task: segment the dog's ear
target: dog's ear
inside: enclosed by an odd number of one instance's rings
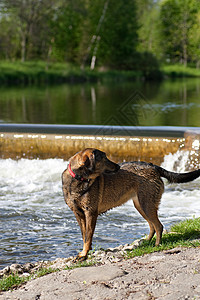
[[[88,156],[86,153],[83,157],[83,162],[85,167],[91,171],[94,170],[95,164],[95,157],[93,153],[92,153]]]
[[[95,161],[98,162],[102,160],[102,154],[104,154],[104,153],[96,149],[96,150],[93,151]]]

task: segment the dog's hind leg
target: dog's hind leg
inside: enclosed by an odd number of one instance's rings
[[[138,199],[136,200],[137,199],[133,199],[133,202],[135,207],[138,211],[148,223],[150,228],[150,232],[148,236],[147,240],[151,240],[153,237],[155,233],[155,230],[153,225],[152,222],[151,223],[142,209],[138,201]]]
[[[155,245],[159,245],[161,241],[162,236],[163,226],[159,220],[158,218],[157,211],[156,207],[151,208],[151,210],[150,211],[146,211],[143,209],[142,208],[137,198],[136,197],[133,201],[135,207],[138,211],[144,218],[148,223],[150,228],[150,232],[148,238],[148,240],[151,240],[155,233],[156,231],[156,241]]]
[[[156,232],[156,241],[155,245],[158,246],[160,244],[162,236],[163,229],[163,225],[161,223],[158,218],[157,211],[155,210],[153,211],[151,211],[147,216],[150,222],[152,222],[153,225]]]

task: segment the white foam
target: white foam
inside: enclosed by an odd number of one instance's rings
[[[185,172],[186,170],[187,163],[189,159],[190,152],[188,151],[184,151],[178,150],[176,153],[172,154],[171,153],[165,156],[164,159],[164,160],[161,166],[166,169],[170,171],[181,172]]]
[[[0,197],[1,207],[12,205],[17,206],[21,206],[23,203],[23,207],[27,206],[35,206],[54,205],[62,196],[61,179],[61,175],[67,165],[67,163],[60,159],[35,160],[21,159],[17,161],[10,159],[0,159],[0,191],[1,199]]]

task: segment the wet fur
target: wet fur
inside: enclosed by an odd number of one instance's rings
[[[110,209],[120,206],[132,198],[135,207],[139,212],[148,222],[150,229],[148,239],[151,240],[156,231],[156,245],[159,245],[162,236],[163,226],[159,220],[157,213],[161,197],[164,191],[164,185],[161,176],[167,178],[170,182],[174,182],[178,183],[191,181],[200,176],[200,170],[182,174],[171,172],[150,163],[140,162],[131,162],[123,163],[119,165],[107,159],[105,153],[96,149],[89,148],[75,154],[69,161],[73,172],[84,177],[85,181],[80,181],[72,177],[67,168],[62,175],[63,190],[65,201],[70,208],[74,213],[81,230],[83,239],[83,250],[78,254],[78,259],[85,259],[92,246],[92,239],[98,215],[105,212]]]

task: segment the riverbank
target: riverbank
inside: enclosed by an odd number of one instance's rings
[[[133,71],[117,71],[113,70],[105,71],[92,71],[88,68],[81,70],[79,66],[67,64],[68,63],[49,63],[42,61],[17,62],[8,62],[0,61],[0,85],[35,85],[50,84],[71,83],[75,83],[94,82],[108,80],[116,80],[116,81],[137,79],[142,77],[142,73]]]
[[[200,248],[187,248],[179,247],[174,249],[157,253],[148,254],[141,257],[137,257],[127,260],[118,256],[118,260],[114,262],[107,260],[104,264],[91,266],[92,267],[61,270],[30,281],[16,290],[0,293],[0,300],[33,300],[37,299],[44,300],[46,299],[51,300],[57,299],[61,300],[72,299],[106,299],[132,299],[151,300],[155,299],[159,300],[180,299],[200,299]],[[64,261],[57,262],[57,265]]]
[[[88,68],[81,70],[79,66],[67,64],[68,63],[50,63],[42,61],[14,62],[0,61],[0,85],[31,85],[54,84],[67,83],[65,82],[76,83],[104,81],[123,81],[143,79],[152,80],[161,80],[165,78],[200,77],[200,70],[195,68],[187,67],[180,65],[170,65],[162,66],[160,70],[152,68],[139,71],[137,70],[128,71],[108,70],[96,70],[92,71]]]
[[[162,244],[158,247],[154,247],[155,239],[151,242],[146,241],[143,239],[135,241],[134,243],[105,250],[99,250],[91,252],[87,260],[82,263],[73,263],[74,257],[56,259],[50,262],[46,261],[35,263],[29,263],[24,265],[14,264],[5,268],[0,271],[0,299],[47,299],[45,298],[53,299],[56,293],[60,299],[67,299],[62,296],[68,291],[70,295],[69,299],[101,299],[94,296],[101,295],[101,286],[110,287],[104,299],[111,296],[115,298],[117,291],[118,299],[128,299],[124,295],[132,291],[140,298],[138,292],[143,294],[143,285],[152,291],[152,295],[157,292],[158,287],[163,287],[161,283],[167,283],[168,295],[173,291],[180,292],[186,292],[180,286],[184,284],[183,279],[189,271],[191,277],[190,286],[187,287],[189,292],[193,296],[200,292],[200,288],[197,284],[197,290],[191,288],[198,276],[193,276],[200,274],[200,268],[198,264],[200,260],[200,233],[200,218],[197,218],[178,223],[171,228],[172,232],[165,233],[163,237]],[[2,292],[18,287],[18,289],[10,292]],[[179,290],[171,288],[176,283]],[[77,284],[78,288],[74,292],[74,284]],[[173,279],[180,277],[178,283]],[[146,298],[145,293],[143,299],[156,299],[154,298]],[[80,296],[81,291],[85,292]],[[174,268],[169,268],[170,264]],[[161,270],[166,270],[163,274]],[[56,282],[56,292],[54,283]],[[40,294],[40,298],[36,297]],[[72,281],[71,276],[74,278]]]

